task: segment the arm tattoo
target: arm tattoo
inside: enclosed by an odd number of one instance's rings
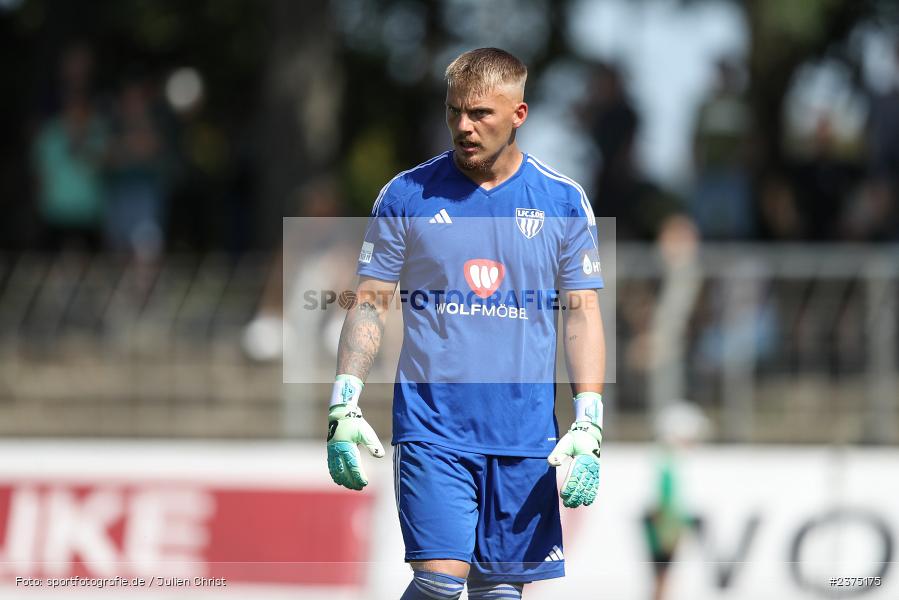
[[[365,381],[380,347],[384,327],[375,306],[369,302],[362,302],[349,312],[341,333],[338,350],[338,374],[345,373],[354,375]]]

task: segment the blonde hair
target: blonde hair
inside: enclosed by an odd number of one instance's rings
[[[523,97],[525,83],[527,76],[527,68],[518,58],[503,50],[496,48],[489,47],[471,50],[462,54],[450,63],[446,70],[445,77],[449,89],[462,90],[474,95],[480,95],[501,87],[518,87]]]

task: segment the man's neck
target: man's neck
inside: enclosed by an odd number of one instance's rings
[[[488,190],[498,186],[511,177],[517,172],[523,159],[523,153],[518,149],[517,144],[513,143],[504,149],[490,168],[485,170],[468,170],[458,167],[462,173],[483,189]]]

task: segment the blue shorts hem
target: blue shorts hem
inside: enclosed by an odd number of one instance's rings
[[[472,555],[453,551],[439,550],[416,550],[418,551],[406,552],[404,560],[407,562],[415,561],[436,560],[458,560],[470,564],[472,561]]]
[[[483,582],[488,583],[526,583],[543,580],[565,577],[565,568],[564,561],[554,561],[551,566],[546,567],[524,572],[493,572],[489,573],[477,572],[473,568],[469,575],[469,581]]]

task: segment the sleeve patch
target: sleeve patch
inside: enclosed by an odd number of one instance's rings
[[[362,263],[367,264],[371,262],[373,254],[373,249],[374,245],[370,242],[363,242],[359,256],[359,262]]]

